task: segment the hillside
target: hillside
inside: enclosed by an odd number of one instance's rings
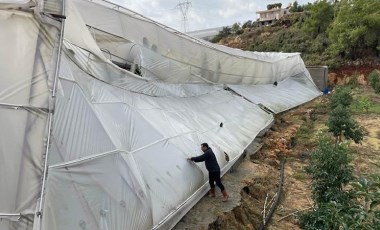
[[[372,68],[378,67],[380,63],[380,1],[376,0],[353,0],[351,5],[348,1],[342,1],[335,3],[331,3],[331,1],[319,1],[315,3],[302,6],[298,6],[297,12],[289,14],[277,21],[272,26],[259,27],[257,22],[248,21],[242,24],[236,23],[230,28],[225,28],[214,38],[213,42],[236,48],[253,51],[274,52],[300,52],[304,60],[306,65],[328,65],[329,69],[336,70],[342,67],[349,66],[362,66]]]

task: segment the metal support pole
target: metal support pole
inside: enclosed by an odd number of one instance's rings
[[[57,56],[57,61],[56,61],[54,77],[52,93],[52,102],[51,106],[49,110],[48,121],[48,130],[46,146],[44,164],[42,183],[40,199],[39,207],[37,212],[37,216],[41,219],[42,217],[43,201],[45,193],[47,175],[48,171],[49,148],[50,144],[51,134],[52,129],[53,115],[55,107],[56,91],[57,84],[62,50],[63,40],[65,20],[65,16],[60,19],[61,21],[60,33],[59,42]],[[65,0],[62,0],[62,15],[66,14],[65,13]]]

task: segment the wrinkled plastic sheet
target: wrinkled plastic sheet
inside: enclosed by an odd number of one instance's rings
[[[283,81],[277,82],[277,86],[273,84],[252,86],[238,85],[229,85],[227,86],[238,94],[246,98],[252,102],[256,104],[262,104],[276,114],[290,109],[305,103],[312,100],[321,95],[321,93],[308,78],[304,75],[299,75],[301,76],[288,78]]]
[[[167,59],[192,67],[192,74],[201,76],[210,82],[221,84],[266,84],[276,81],[280,81],[286,78],[303,72],[304,64],[298,53],[264,53],[243,51],[213,44],[202,41],[183,34],[121,7],[111,6],[108,3],[100,1],[75,0],[73,1],[85,23],[92,27],[123,38],[135,44],[157,53]],[[175,73],[168,72],[169,78],[172,79],[176,77],[184,83],[188,82],[188,76],[176,76]]]
[[[46,149],[48,114],[50,110],[50,89],[52,85],[53,72],[56,58],[56,51],[55,47],[58,30],[51,26],[40,23],[33,13],[11,10],[0,10],[0,26],[1,30],[0,37],[0,116],[0,197],[0,212],[10,215],[21,214],[18,218],[2,218],[0,229],[31,229],[33,225],[33,215],[41,190],[41,182],[43,168],[44,156]]]
[[[272,116],[264,112],[257,106],[222,89],[191,97],[154,97],[130,91],[123,88],[114,86],[91,76],[79,68],[74,75],[67,68],[72,70],[79,67],[67,66],[61,69],[60,86],[57,97],[57,113],[55,119],[51,157],[47,189],[45,218],[42,225],[44,229],[71,229],[81,227],[98,229],[146,229],[161,224],[164,219],[171,220],[164,226],[173,226],[183,214],[182,210],[187,210],[200,198],[207,187],[208,174],[203,164],[189,163],[185,158],[200,154],[199,143],[208,142],[214,150],[223,173],[231,166],[257,134],[273,120]],[[225,158],[225,152],[231,159],[228,163]]]
[[[214,150],[223,174],[231,167],[259,132],[273,121],[273,116],[260,109],[255,103],[261,103],[274,110],[282,111],[310,100],[317,94],[313,89],[314,85],[304,71],[304,65],[298,54],[252,53],[216,46],[188,37],[133,13],[123,13],[88,2],[92,20],[82,7],[78,12],[69,0],[64,47],[58,83],[53,129],[50,148],[49,170],[41,229],[145,229],[155,227],[170,229],[208,190],[208,174],[203,164],[190,163],[185,158],[201,154],[199,144],[207,141]],[[51,110],[52,68],[55,64],[54,48],[57,30],[43,26],[29,13],[0,10],[0,27],[8,32],[0,34],[0,43],[2,47],[0,69],[0,93],[1,127],[5,127],[1,133],[0,162],[1,183],[1,209],[7,213],[34,213],[40,189],[47,131],[48,114]],[[147,72],[141,77],[117,67],[108,60],[86,27],[87,20],[98,24],[102,19],[106,30],[120,34],[123,38],[137,47],[136,56]],[[0,227],[9,229],[32,228],[31,222],[23,220],[0,222]],[[223,89],[222,84],[228,84],[237,92],[254,103]],[[272,84],[275,80],[279,83],[273,92],[273,85],[249,86],[235,86],[239,84]],[[268,98],[256,93],[262,89],[263,94],[270,91]],[[110,48],[119,43],[109,43]],[[225,154],[229,156],[230,161],[226,161]],[[124,24],[119,24],[118,16]]]

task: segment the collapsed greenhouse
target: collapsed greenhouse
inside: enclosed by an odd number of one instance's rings
[[[243,51],[209,43],[189,36],[108,1],[69,0],[0,0],[0,147],[0,229],[22,230],[83,229],[171,229],[208,190],[207,172],[204,166],[189,163],[186,158],[200,154],[199,144],[206,142],[213,148],[223,174],[227,172],[257,135],[273,121],[274,114],[288,110],[318,97],[320,93],[307,71],[299,53],[264,53]]]

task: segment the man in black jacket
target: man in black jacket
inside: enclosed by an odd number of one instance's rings
[[[221,181],[220,174],[220,168],[214,153],[207,143],[203,143],[202,145],[201,143],[201,150],[205,153],[201,155],[196,157],[189,158],[187,159],[196,162],[205,162],[206,169],[209,171],[209,183],[211,188],[210,193],[211,197],[215,197],[215,183],[220,188],[223,195],[223,202],[227,201],[229,196],[228,195]]]

